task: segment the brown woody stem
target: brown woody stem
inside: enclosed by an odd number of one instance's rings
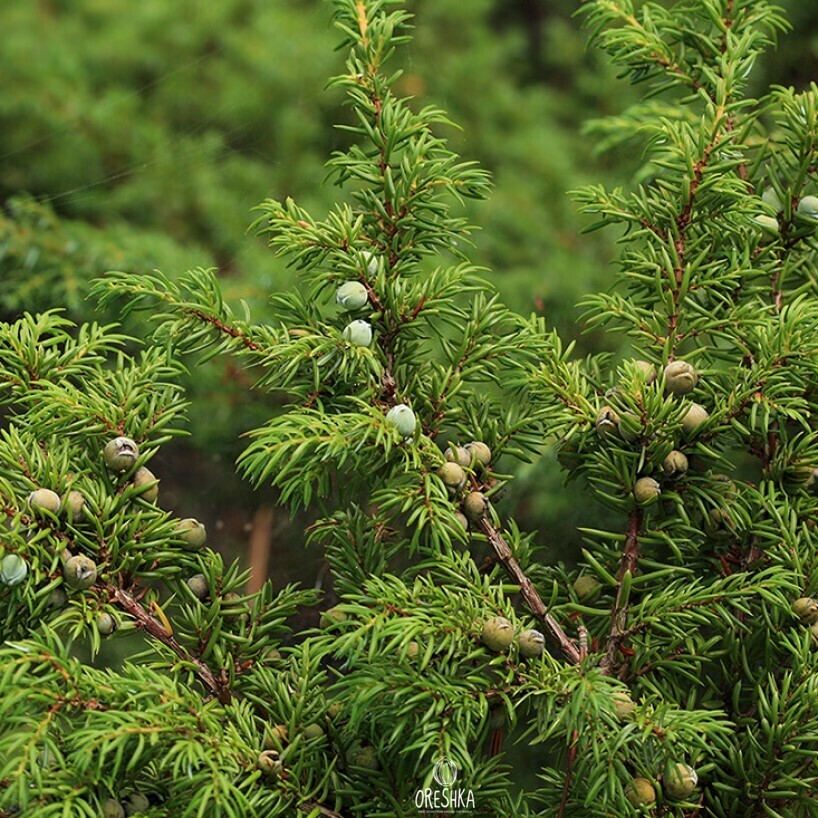
[[[312,812],[317,810],[322,818],[343,818],[341,813],[334,811],[323,805],[315,802],[305,802],[299,805],[298,809],[304,812]]]
[[[541,598],[513,556],[507,543],[485,516],[475,525],[485,535],[509,577],[519,586],[521,595],[527,606],[543,628],[547,637],[558,649],[565,660],[572,664],[578,664],[580,660],[580,653],[576,645],[567,636],[560,625],[547,610]]]
[[[224,682],[217,678],[213,671],[201,660],[196,658],[168,632],[166,628],[145,609],[134,596],[121,588],[114,586],[109,586],[108,590],[113,600],[136,620],[137,626],[143,629],[151,636],[169,648],[184,662],[192,666],[206,689],[216,696],[221,702],[226,704],[230,702],[231,696],[230,690]]]
[[[605,654],[600,663],[600,668],[602,672],[609,675],[613,673],[618,661],[617,653],[626,635],[627,604],[623,604],[621,582],[626,572],[635,573],[639,557],[639,542],[638,537],[643,518],[643,513],[641,509],[634,509],[629,513],[628,526],[624,547],[617,576],[619,583],[616,600],[612,614],[612,623]]]

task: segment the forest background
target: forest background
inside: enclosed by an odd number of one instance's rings
[[[13,320],[24,312],[60,308],[74,321],[118,322],[118,309],[101,310],[86,298],[92,279],[108,270],[163,271],[173,278],[196,266],[216,268],[228,301],[264,322],[269,293],[289,289],[294,276],[248,228],[262,199],[292,196],[313,213],[326,212],[335,194],[330,185],[318,186],[328,154],[347,145],[348,135],[332,126],[351,121],[340,91],[325,90],[326,77],[339,73],[345,55],[336,51],[329,6],[319,0],[142,0],[33,0],[0,5],[0,320]],[[602,332],[583,333],[577,303],[583,295],[608,288],[615,235],[580,235],[587,224],[567,192],[585,183],[623,184],[640,166],[632,144],[610,141],[601,119],[624,110],[634,89],[625,89],[603,53],[589,51],[572,0],[416,0],[407,6],[415,16],[416,36],[397,56],[404,73],[396,90],[441,107],[463,128],[447,132],[452,148],[491,171],[495,189],[489,201],[469,204],[469,221],[479,226],[471,259],[483,267],[505,302],[522,314],[539,313],[583,354],[608,350],[615,358],[628,353]],[[234,473],[233,463],[245,444],[240,435],[276,412],[275,397],[248,396],[246,375],[225,358],[189,364],[189,436],[163,447],[151,467],[162,481],[162,506],[182,506],[207,525],[214,549],[254,564],[256,577],[326,587],[327,574],[318,550],[304,552],[305,530],[313,520],[278,509],[274,489],[255,490]],[[579,532],[589,501],[578,486],[563,487],[551,453],[532,465],[509,463],[517,478],[502,507],[556,560],[579,551]],[[807,0],[783,0],[794,31],[753,78],[760,89],[771,83],[801,88],[818,75],[818,5]],[[145,336],[148,317],[137,313],[123,323],[130,336]],[[103,664],[128,654],[119,640],[97,658]],[[305,625],[317,623],[318,609],[305,612]],[[608,513],[600,507],[592,516],[600,522]]]

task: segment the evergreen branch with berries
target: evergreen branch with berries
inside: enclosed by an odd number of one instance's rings
[[[760,100],[749,96],[751,68],[787,24],[767,0],[682,0],[669,4],[590,0],[582,6],[593,38],[627,77],[657,99],[594,125],[609,147],[642,141],[644,161],[633,182],[611,191],[592,185],[574,193],[593,229],[619,228],[621,249],[611,290],[584,299],[584,324],[625,337],[633,350],[623,361],[601,354],[579,361],[542,319],[524,319],[502,305],[488,277],[468,261],[470,227],[460,204],[489,195],[487,175],[448,149],[446,114],[399,97],[386,65],[407,37],[409,17],[396,0],[332,0],[348,62],[331,86],[345,91],[354,117],[328,167],[344,198],[321,219],[291,200],[263,202],[255,228],[299,275],[299,290],[271,295],[274,321],[261,326],[227,306],[214,272],[197,270],[172,283],[161,274],[111,273],[93,288],[102,303],[150,310],[157,325],[150,348],[131,358],[112,328],[73,329],[54,313],[1,328],[0,384],[14,420],[0,439],[0,493],[6,518],[0,575],[6,644],[0,652],[0,675],[11,694],[0,701],[0,766],[0,809],[56,815],[66,798],[79,813],[130,811],[138,794],[152,815],[216,814],[411,815],[440,766],[454,765],[485,815],[811,816],[818,784],[814,755],[818,571],[814,532],[818,501],[818,350],[816,280],[818,89],[774,89]],[[202,524],[161,511],[147,461],[176,430],[184,406],[175,383],[181,354],[237,356],[262,392],[280,396],[280,411],[249,434],[236,467],[255,486],[273,486],[281,504],[317,514],[306,539],[326,554],[337,604],[325,605],[319,626],[285,638],[288,618],[318,598],[292,587],[240,596],[246,576],[208,549]],[[572,565],[551,563],[502,506],[521,462],[539,458],[551,444],[567,479],[580,481],[590,502],[581,511],[584,546]],[[152,650],[118,671],[98,671],[70,656],[70,639],[110,637],[117,624],[144,633]],[[508,739],[522,743],[539,773],[534,781],[520,774]],[[115,384],[106,388],[106,362],[115,355]]]

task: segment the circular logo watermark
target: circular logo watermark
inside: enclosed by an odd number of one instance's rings
[[[450,788],[455,784],[458,774],[458,768],[456,764],[446,756],[435,764],[433,771],[433,776],[435,780],[441,787]]]
[[[470,788],[463,787],[459,788],[455,786],[460,774],[459,768],[453,760],[445,756],[435,763],[432,769],[432,778],[437,786],[418,789],[415,794],[414,802],[420,813],[424,815],[432,815],[460,813],[472,813],[475,808],[475,794]]]

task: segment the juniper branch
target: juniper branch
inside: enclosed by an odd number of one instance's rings
[[[572,664],[579,664],[580,660],[579,650],[560,625],[548,611],[542,599],[514,557],[507,543],[487,518],[483,517],[477,524],[478,529],[484,534],[509,577],[519,586],[521,595],[526,604],[545,631],[546,636],[558,649],[565,660]]]
[[[134,617],[137,627],[141,628],[152,637],[171,649],[183,662],[192,666],[205,687],[224,704],[230,703],[232,697],[231,692],[225,681],[217,677],[209,666],[201,660],[191,655],[189,651],[173,637],[171,633],[144,608],[132,594],[117,586],[108,586],[107,589],[112,599],[124,610]]]

